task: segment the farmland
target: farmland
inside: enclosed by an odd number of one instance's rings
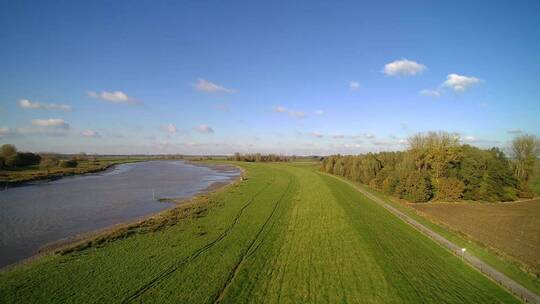
[[[161,215],[15,267],[0,274],[0,298],[6,303],[55,302],[87,303],[138,302],[177,303],[299,303],[303,302],[318,303],[510,303],[519,302],[516,298],[444,249],[359,193],[354,187],[340,180],[318,173],[308,164],[294,165],[242,163],[246,171],[244,180],[207,196],[203,196]]]
[[[509,203],[493,203],[489,204],[475,203],[448,203],[426,204],[411,204],[418,210],[432,218],[466,234],[486,245],[506,253],[530,266],[535,273],[540,273],[540,200]]]

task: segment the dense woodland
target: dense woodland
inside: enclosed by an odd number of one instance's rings
[[[371,153],[352,156],[333,155],[325,158],[320,169],[325,172],[345,177],[351,180],[362,183],[388,194],[414,202],[474,200],[483,201],[511,201],[521,197],[528,197],[532,196],[529,184],[536,160],[540,152],[540,145],[535,137],[527,135],[516,138],[512,144],[510,158],[498,148],[482,149],[473,146],[460,144],[459,137],[443,132],[431,132],[423,134],[419,134],[409,138],[409,147],[408,151]]]

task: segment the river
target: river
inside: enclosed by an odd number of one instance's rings
[[[136,219],[171,208],[174,204],[157,201],[161,198],[186,198],[197,194],[206,189],[214,183],[230,181],[239,175],[239,171],[233,167],[223,167],[194,165],[180,161],[150,161],[137,163],[122,164],[101,173],[69,177],[54,181],[37,183],[11,188],[0,192],[0,267],[20,261],[37,253],[39,249],[48,243],[72,239],[78,235]]]

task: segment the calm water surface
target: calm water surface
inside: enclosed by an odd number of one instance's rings
[[[114,169],[98,174],[69,177],[55,181],[11,188],[0,192],[0,267],[19,261],[37,253],[38,249],[48,243],[73,237],[78,234],[110,226],[119,223],[135,219],[170,208],[174,204],[158,202],[158,198],[190,197],[205,189],[214,182],[231,180],[240,173],[237,169],[230,167],[222,170],[201,166],[196,166],[179,161],[152,161],[146,162],[118,165]]]

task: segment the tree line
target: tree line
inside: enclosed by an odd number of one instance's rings
[[[445,132],[429,132],[412,136],[408,139],[409,147],[406,151],[371,153],[356,155],[334,155],[324,158],[320,169],[325,172],[341,176],[367,185],[390,195],[414,202],[474,200],[481,201],[512,201],[522,197],[533,197],[529,184],[536,161],[540,153],[540,142],[531,134],[516,137],[511,144],[509,157],[499,148],[484,149],[460,143],[458,136]]]
[[[30,152],[19,152],[15,146],[9,144],[5,144],[0,147],[0,168],[4,169],[9,168],[14,168],[27,166],[39,164],[41,160],[41,156]]]
[[[48,172],[50,168],[56,167],[69,168],[73,168],[78,166],[78,161],[87,160],[86,154],[82,153],[74,156],[68,159],[61,159],[57,154],[49,153],[38,154],[30,152],[20,152],[13,144],[5,144],[0,147],[0,169],[7,170],[13,170],[31,166],[37,165]]]
[[[234,155],[228,158],[228,160],[240,161],[251,162],[287,162],[291,161],[293,157],[281,155],[273,154],[260,154],[262,153],[247,154],[235,153]]]

